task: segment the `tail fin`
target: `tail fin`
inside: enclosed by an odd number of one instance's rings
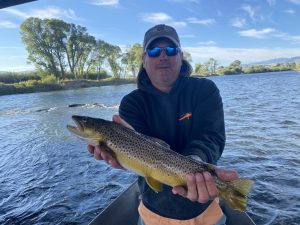
[[[245,211],[246,210],[246,206],[247,200],[246,196],[249,192],[254,182],[252,180],[240,178],[229,182],[223,182],[219,180],[218,179],[217,184],[219,191],[220,195],[226,202],[231,208],[236,209],[241,211]]]

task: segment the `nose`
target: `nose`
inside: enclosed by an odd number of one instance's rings
[[[162,51],[159,57],[161,59],[165,59],[169,57],[167,56],[165,50],[162,50]]]

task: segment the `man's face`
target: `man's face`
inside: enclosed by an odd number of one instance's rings
[[[143,54],[143,65],[150,79],[152,84],[158,89],[164,92],[169,92],[177,79],[179,75],[182,63],[182,52],[180,51],[177,55],[173,56],[167,56],[164,49],[158,57],[149,57],[147,53]],[[156,47],[160,47],[160,48],[169,46],[170,47],[176,47],[173,42],[168,39],[164,38],[162,39],[158,39],[153,41],[148,48],[149,49]]]

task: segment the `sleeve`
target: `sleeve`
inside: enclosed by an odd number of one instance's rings
[[[146,135],[150,135],[150,131],[148,128],[146,121],[145,114],[143,113],[142,104],[139,104],[138,99],[140,99],[136,96],[131,96],[134,94],[130,94],[125,96],[121,101],[119,109],[119,113],[120,117],[126,121],[128,123],[138,132]]]
[[[205,96],[202,91],[198,96],[196,94],[196,106],[193,111],[193,124],[191,129],[190,138],[188,142],[187,146],[184,151],[184,155],[192,155],[200,157],[204,161],[212,164],[216,164],[217,160],[220,158],[225,146],[225,128],[223,106],[222,99],[220,95],[219,91],[217,87],[213,82],[208,80],[208,91],[206,87]],[[200,89],[204,89],[201,86]]]

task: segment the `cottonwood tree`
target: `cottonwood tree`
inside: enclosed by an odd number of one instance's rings
[[[54,75],[57,78],[64,74],[64,68],[65,66],[63,58],[63,54],[61,43],[65,42],[66,38],[64,28],[65,30],[65,23],[59,23],[55,20],[46,19],[42,20],[38,18],[29,17],[21,25],[21,33],[22,41],[26,44],[26,48],[29,54],[28,59],[29,61],[33,62],[38,69],[43,69]],[[58,25],[54,29],[54,24]]]
[[[139,44],[137,43],[132,46],[128,46],[123,55],[121,61],[125,66],[125,72],[129,72],[134,76],[132,77],[136,77],[138,71],[141,65],[142,61],[143,47]]]
[[[91,45],[92,46],[96,44],[95,38],[87,33],[87,29],[86,28],[79,25],[71,24],[70,23],[70,28],[66,45],[67,60],[69,65],[70,71],[75,77],[76,78],[81,74],[82,68],[86,61],[87,57],[86,57],[90,52],[92,49]]]

